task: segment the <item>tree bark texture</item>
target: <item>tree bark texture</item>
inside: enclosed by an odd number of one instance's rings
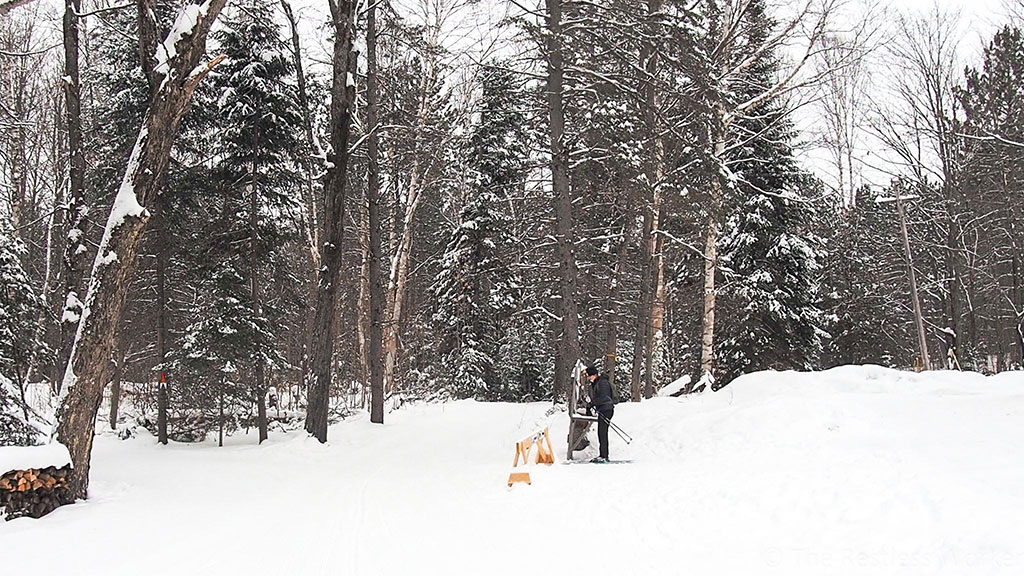
[[[162,78],[153,95],[105,229],[93,267],[83,313],[64,380],[58,411],[57,439],[69,449],[74,469],[71,484],[73,497],[87,497],[92,443],[96,417],[102,397],[103,389],[110,380],[112,365],[111,361],[128,287],[134,272],[139,244],[150,215],[145,207],[152,205],[168,166],[171,148],[181,120],[190,102],[193,91],[217,60],[197,69],[200,60],[204,54],[207,34],[226,0],[207,0],[198,12],[190,33],[167,39],[175,45],[175,54],[158,73]]]
[[[307,239],[312,260],[314,277],[320,265],[319,242],[319,222],[314,195],[312,159],[310,155],[314,153],[317,147],[313,136],[312,121],[306,80],[302,62],[300,41],[295,18],[290,3],[286,0],[281,0],[281,4],[290,28],[293,57],[296,73],[299,102],[303,119],[303,131],[308,153],[303,160],[306,187],[304,197],[306,217]]]
[[[610,384],[614,390],[617,360],[618,338],[618,326],[623,320],[623,307],[621,303],[622,283],[628,263],[628,247],[633,235],[634,217],[627,212],[622,230],[622,237],[616,249],[616,262],[615,273],[612,281],[607,313],[608,317],[607,323],[605,368]]]
[[[324,236],[321,251],[322,264],[319,270],[318,287],[314,317],[316,329],[313,343],[310,380],[305,429],[323,443],[327,440],[329,398],[333,359],[337,297],[343,253],[342,248],[347,167],[349,159],[348,146],[356,85],[348,80],[354,76],[355,60],[352,50],[354,31],[354,2],[347,0],[336,2],[332,0],[330,4],[335,35],[332,61],[333,71],[330,114],[331,148],[324,188],[325,195]]]
[[[259,272],[260,258],[258,252],[259,194],[256,187],[255,170],[254,162],[250,167],[250,183],[249,187],[250,199],[249,231],[250,235],[250,295],[252,302],[253,312],[258,318],[262,313],[262,305],[259,281]],[[259,434],[259,444],[268,439],[268,430],[266,396],[265,369],[262,352],[265,343],[261,341],[253,342],[256,349],[254,357],[253,391],[257,407],[257,419]],[[253,152],[259,151],[259,134],[254,134]]]
[[[168,350],[169,323],[168,321],[169,309],[167,285],[167,271],[170,259],[166,219],[166,200],[159,194],[154,200],[154,217],[157,221],[156,288],[157,304],[156,308],[157,316],[157,357],[159,364],[159,369],[155,375],[157,387],[157,416],[158,442],[164,445],[168,443],[169,384],[165,366]]]
[[[561,0],[546,0],[548,32],[547,39],[547,95],[549,120],[553,198],[555,218],[555,233],[559,266],[559,288],[561,299],[560,309],[562,332],[560,344],[563,350],[563,370],[570,365],[574,365],[581,356],[578,312],[576,299],[578,274],[574,250],[574,228],[572,206],[572,197],[568,170],[569,162],[569,152],[565,146],[563,96],[563,62],[561,28]],[[569,374],[558,374],[562,382],[567,381]]]
[[[379,156],[377,128],[378,116],[378,70],[376,52],[376,3],[368,6],[367,25],[367,52],[368,62],[367,85],[367,126],[370,133],[367,143],[368,169],[367,181],[369,263],[368,270],[369,298],[369,322],[367,354],[371,394],[371,422],[383,424],[384,420],[384,378],[382,360],[382,342],[384,291],[381,275],[382,249],[380,206],[381,202]]]
[[[653,325],[657,303],[656,295],[660,268],[660,252],[657,248],[657,237],[662,207],[662,182],[664,178],[664,144],[658,117],[659,101],[656,84],[659,66],[657,45],[651,40],[642,44],[640,52],[640,65],[644,67],[643,96],[643,112],[647,133],[652,143],[653,155],[645,162],[645,175],[650,195],[642,204],[644,206],[642,259],[640,304],[635,326],[634,356],[631,377],[631,399],[635,402],[639,401],[644,393],[649,397],[652,384],[652,368],[655,349]],[[652,39],[657,38],[659,34],[657,19],[661,11],[662,0],[648,0],[646,25],[648,37]],[[641,383],[641,369],[643,374],[643,387]]]
[[[85,234],[87,201],[85,197],[84,176],[85,166],[82,131],[79,62],[79,41],[78,14],[81,9],[80,0],[66,0],[63,21],[64,63],[65,73],[63,80],[69,156],[69,183],[65,221],[69,224],[64,254],[64,312],[61,317],[60,328],[60,344],[56,374],[63,375],[69,360],[81,313],[81,294],[85,273],[87,251]],[[58,391],[61,384],[60,380],[56,380]]]
[[[716,108],[718,115],[718,124],[711,132],[710,142],[714,143],[712,161],[716,172],[711,179],[706,230],[704,258],[704,278],[700,377],[698,381],[692,381],[687,387],[688,393],[697,385],[703,383],[707,392],[713,390],[715,381],[715,317],[717,297],[716,278],[718,267],[717,245],[719,232],[718,224],[727,185],[728,170],[725,164],[726,137],[729,125],[727,114],[723,103],[719,102]]]
[[[658,212],[652,236],[649,240],[652,246],[651,251],[652,266],[651,271],[652,276],[651,285],[652,293],[650,299],[650,319],[646,328],[645,341],[644,397],[650,399],[654,394],[654,361],[663,341],[662,329],[664,324],[665,310],[665,286],[663,248],[665,238],[658,232],[665,215],[661,194],[656,192],[655,203]]]
[[[650,238],[654,227],[653,214],[649,208],[644,208],[643,223],[641,242],[641,257],[640,300],[637,315],[635,319],[634,330],[635,335],[631,375],[631,401],[640,402],[642,398],[642,370],[645,356],[644,347],[647,342],[646,334],[651,312],[651,270],[652,266]]]

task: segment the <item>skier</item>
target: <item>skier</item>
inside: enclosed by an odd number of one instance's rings
[[[596,367],[589,364],[586,368],[586,374],[591,386],[590,399],[588,406],[588,413],[592,408],[596,410],[598,417],[598,432],[600,455],[592,461],[596,462],[608,462],[609,454],[608,433],[611,419],[614,412],[614,401],[611,387],[607,375],[600,375]]]

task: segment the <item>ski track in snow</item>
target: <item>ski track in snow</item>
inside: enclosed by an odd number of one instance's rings
[[[20,519],[0,524],[0,573],[21,574],[35,566],[84,575],[275,574],[371,575],[572,573],[607,574],[1024,574],[1024,467],[1018,446],[1024,432],[1024,375],[981,376],[939,373],[920,376],[872,367],[848,367],[815,374],[765,373],[744,377],[718,393],[618,405],[614,421],[635,438],[630,446],[611,433],[611,457],[634,461],[622,465],[532,466],[533,484],[506,488],[516,441],[549,423],[558,459],[565,458],[566,413],[546,414],[551,404],[484,404],[470,401],[409,407],[388,415],[382,428],[362,414],[333,426],[326,446],[298,432],[274,435],[262,446],[255,445],[255,433],[232,436],[224,449],[213,444],[160,446],[149,436],[123,442],[106,433],[96,439],[91,500],[62,508],[40,521]],[[596,451],[596,435],[591,431],[592,446],[579,457],[590,458]]]

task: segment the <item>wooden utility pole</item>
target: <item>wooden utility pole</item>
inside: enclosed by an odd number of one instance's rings
[[[931,369],[923,318],[913,262],[903,201],[901,194],[897,191],[896,198],[897,210],[899,215],[907,267],[918,337],[919,351],[921,357],[923,369],[927,371]]]

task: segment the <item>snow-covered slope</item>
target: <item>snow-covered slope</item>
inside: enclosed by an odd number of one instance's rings
[[[753,374],[714,394],[619,405],[614,420],[636,439],[629,447],[612,435],[612,458],[633,460],[625,465],[557,465],[533,469],[533,486],[505,487],[517,440],[549,422],[560,460],[567,428],[564,412],[546,416],[549,404],[514,405],[467,402],[411,407],[389,415],[385,427],[372,426],[362,416],[333,426],[327,447],[296,434],[274,436],[262,447],[254,446],[253,437],[237,436],[222,450],[210,444],[159,446],[149,437],[121,442],[108,434],[97,439],[91,501],[62,508],[41,521],[22,519],[0,524],[1,572],[18,574],[38,564],[75,574],[364,575],[593,573],[597,574],[1021,574],[1024,566],[1024,375],[980,376],[944,373],[921,376],[871,367],[849,367],[816,374]]]

